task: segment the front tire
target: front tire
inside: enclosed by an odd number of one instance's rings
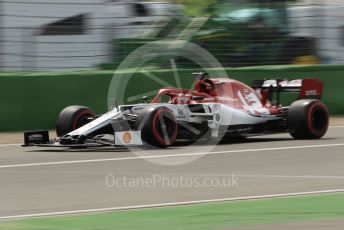
[[[157,147],[165,148],[171,145],[175,142],[178,132],[178,125],[175,117],[173,112],[169,109],[165,107],[148,107],[141,111],[136,121],[136,129],[141,131],[141,137],[144,142]]]
[[[316,100],[302,99],[304,100],[299,100],[292,103],[288,111],[287,117],[288,129],[292,137],[296,139],[316,139],[320,138],[325,135],[327,131],[329,123],[329,114],[326,106],[320,100]]]
[[[59,115],[58,118],[56,125],[56,132],[58,137],[62,136],[90,122],[90,118],[94,118],[96,115],[94,111],[87,107],[83,106],[79,106],[75,105],[76,106],[69,106],[62,110]]]

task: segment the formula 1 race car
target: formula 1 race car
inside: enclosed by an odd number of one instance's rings
[[[296,139],[316,139],[321,137],[326,133],[329,123],[329,114],[326,106],[320,101],[323,89],[323,82],[316,79],[282,80],[254,80],[251,87],[236,80],[225,78],[208,78],[207,73],[197,73],[194,90],[166,87],[159,90],[154,98],[148,103],[147,98],[144,103],[117,106],[105,114],[98,116],[89,108],[82,106],[70,106],[64,109],[59,115],[56,126],[58,138],[49,141],[48,131],[33,131],[24,133],[25,146],[84,147],[115,146],[148,145],[159,147],[167,147],[179,142],[192,143],[199,140],[219,139],[242,139],[250,136],[286,132]],[[289,106],[282,106],[280,97],[283,92],[295,93],[297,99]]]

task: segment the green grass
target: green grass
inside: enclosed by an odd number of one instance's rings
[[[240,226],[279,223],[284,223],[300,221],[328,219],[344,219],[344,193],[329,195],[321,195],[297,197],[268,199],[262,200],[230,202],[216,203],[159,208],[143,209],[130,211],[114,212],[61,217],[35,218],[24,220],[0,222],[0,229],[15,230],[58,230],[62,229],[83,230],[129,229],[152,230],[165,229],[163,230],[176,229],[190,230],[213,229],[221,229]]]

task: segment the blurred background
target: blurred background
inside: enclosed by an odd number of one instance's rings
[[[196,43],[210,52],[226,67],[235,67],[280,64],[344,64],[344,3],[338,0],[306,0],[300,1],[272,0],[182,0],[140,1],[102,0],[0,0],[0,70],[59,70],[90,69],[114,69],[130,52],[150,41],[158,41],[164,39],[168,41],[179,40]],[[178,65],[184,67],[193,66],[188,60],[176,57]],[[163,59],[157,60],[151,65],[164,66]]]

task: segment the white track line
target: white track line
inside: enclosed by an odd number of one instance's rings
[[[46,216],[65,215],[71,215],[87,213],[107,212],[114,211],[120,211],[140,209],[149,208],[154,208],[163,207],[184,205],[199,204],[219,202],[241,201],[246,200],[255,200],[262,199],[277,198],[299,196],[315,195],[326,194],[344,192],[344,189],[336,189],[334,190],[325,190],[304,192],[288,193],[277,194],[263,195],[251,196],[228,198],[211,199],[203,200],[186,201],[176,202],[160,203],[140,205],[125,206],[104,208],[92,209],[86,209],[66,211],[54,212],[39,213],[29,214],[16,215],[6,216],[0,216],[0,220],[18,219],[25,218],[42,217]]]
[[[22,144],[16,143],[10,143],[8,144],[0,144],[0,147],[15,146],[19,146]]]
[[[172,154],[156,155],[152,155],[132,157],[109,158],[84,160],[62,161],[49,162],[33,163],[20,164],[4,165],[0,165],[0,169],[12,168],[25,167],[41,166],[58,165],[67,164],[90,163],[100,162],[121,161],[129,160],[148,159],[164,158],[177,157],[185,157],[192,156],[209,155],[224,154],[233,153],[254,152],[267,151],[284,150],[299,149],[314,148],[329,147],[333,147],[344,146],[344,143],[338,143],[334,144],[313,145],[299,146],[294,146],[278,147],[268,148],[252,149],[236,150],[222,151],[210,152],[188,153]]]
[[[343,180],[344,178],[344,176],[332,176],[314,175],[259,175],[239,174],[235,174],[235,176],[239,177],[258,178],[269,178],[288,179],[314,179],[318,180],[320,179],[324,179],[329,180],[327,179],[339,180]]]

